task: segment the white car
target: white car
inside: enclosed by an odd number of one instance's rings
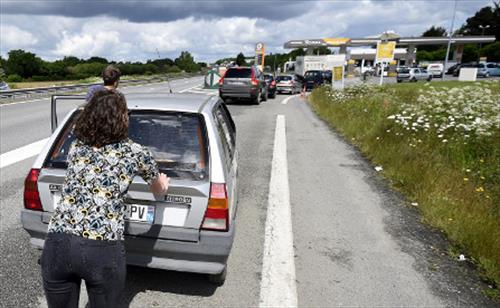
[[[432,63],[427,66],[427,71],[430,75],[438,77],[442,77],[444,70],[444,65],[440,63]]]

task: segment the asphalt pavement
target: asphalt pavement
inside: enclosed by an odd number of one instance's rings
[[[348,144],[315,115],[302,96],[279,95],[275,98],[257,105],[231,101],[228,106],[237,127],[237,146],[239,153],[239,205],[234,246],[228,262],[227,282],[220,288],[212,285],[201,275],[134,267],[128,267],[126,289],[122,297],[122,304],[134,307],[203,306],[260,306],[264,292],[268,302],[285,291],[272,287],[279,285],[280,279],[288,279],[285,283],[296,291],[288,294],[297,297],[288,302],[275,303],[275,307],[294,302],[300,306],[433,306],[494,306],[481,292],[485,288],[469,265],[452,260],[446,254],[448,244],[441,234],[421,224],[418,212],[408,205],[403,197],[392,191],[355,148]],[[28,235],[20,226],[19,215],[22,204],[23,180],[35,158],[31,157],[0,169],[1,198],[0,207],[0,307],[46,307],[37,260],[40,253],[30,248]],[[50,136],[49,105],[48,99],[0,106],[1,155]],[[279,276],[272,270],[262,270],[281,266],[273,263],[272,240],[291,246],[290,260],[284,260],[290,275]],[[173,92],[217,93],[200,87],[202,79],[198,77],[172,82]],[[133,92],[168,92],[167,83],[124,89],[125,94]],[[266,232],[287,221],[292,224],[286,234]],[[271,207],[280,206],[280,212],[267,212]],[[81,304],[85,305],[86,297],[82,294]]]

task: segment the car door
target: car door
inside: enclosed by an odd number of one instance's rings
[[[213,112],[215,122],[218,128],[217,131],[219,132],[221,143],[223,149],[225,176],[230,207],[229,210],[229,214],[232,220],[235,218],[237,207],[237,185],[238,163],[238,152],[236,148],[236,128],[234,122],[226,105],[221,103],[215,105]]]

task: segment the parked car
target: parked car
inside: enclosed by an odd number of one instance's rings
[[[324,82],[329,83],[331,84],[332,80],[332,71],[330,70],[326,70],[324,71],[323,72],[323,76]]]
[[[277,92],[280,93],[286,92],[287,93],[294,94],[299,93],[302,91],[303,85],[303,79],[299,76],[295,74],[289,74],[287,75],[281,75],[276,77],[277,88]]]
[[[458,77],[462,68],[477,68],[477,64],[475,63],[462,63],[464,64],[460,64],[460,66],[456,69],[453,72],[453,76]]]
[[[171,178],[167,195],[160,197],[152,194],[147,183],[140,177],[135,177],[125,198],[128,210],[125,233],[126,259],[128,264],[145,267],[208,274],[209,280],[220,285],[225,281],[227,262],[234,238],[238,198],[237,194],[238,154],[236,148],[236,128],[227,107],[218,97],[189,94],[143,94],[127,94],[129,110],[129,137],[134,141],[147,147],[151,150],[160,170]],[[52,98],[55,105],[52,115],[53,133],[45,147],[36,159],[25,181],[24,194],[24,208],[21,212],[22,227],[30,234],[32,247],[43,248],[49,221],[61,195],[62,184],[66,173],[68,149],[75,138],[73,127],[81,108],[72,109],[58,127],[57,106],[61,103],[67,104],[70,98],[85,102],[84,96],[74,97],[56,96]]]
[[[234,99],[247,99],[256,104],[260,104],[261,101],[266,101],[268,97],[267,85],[264,79],[263,74],[257,66],[253,66],[249,67],[231,67],[227,69],[223,77],[219,81],[219,95],[224,102],[229,98]]]
[[[442,77],[443,75],[444,69],[444,65],[440,63],[432,63],[427,66],[427,69],[428,73],[434,77]]]
[[[458,72],[462,64],[460,63],[458,63],[448,68],[448,70],[446,72],[447,76],[448,75],[458,76]]]
[[[417,82],[419,80],[424,80],[431,81],[433,76],[429,74],[425,69],[421,68],[401,68],[397,73],[397,82],[399,83],[405,81],[413,82]]]
[[[487,78],[491,76],[500,76],[500,65],[497,64],[492,62],[488,62],[486,63],[480,63],[475,66],[478,68],[477,76],[479,77],[483,77]]]
[[[276,96],[276,82],[273,75],[271,74],[264,74],[264,80],[266,81],[268,92],[268,96],[271,98],[275,98]]]
[[[322,71],[316,70],[310,70],[305,73],[304,76],[306,90],[311,90],[316,87],[320,86],[325,82],[324,77]]]
[[[10,88],[6,82],[2,81],[0,81],[0,91],[6,91],[10,90]]]

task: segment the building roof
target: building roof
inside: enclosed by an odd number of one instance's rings
[[[394,40],[399,46],[404,45],[443,45],[448,43],[449,37],[402,37]],[[321,47],[321,46],[330,47],[334,47],[334,45],[329,44],[327,39],[304,39],[302,40],[292,40],[285,43],[283,47],[287,49],[294,48]],[[495,36],[456,36],[451,39],[451,44],[482,43],[486,43],[495,42]],[[366,38],[351,38],[344,46],[372,46],[377,44],[381,40],[376,37],[368,37]]]

